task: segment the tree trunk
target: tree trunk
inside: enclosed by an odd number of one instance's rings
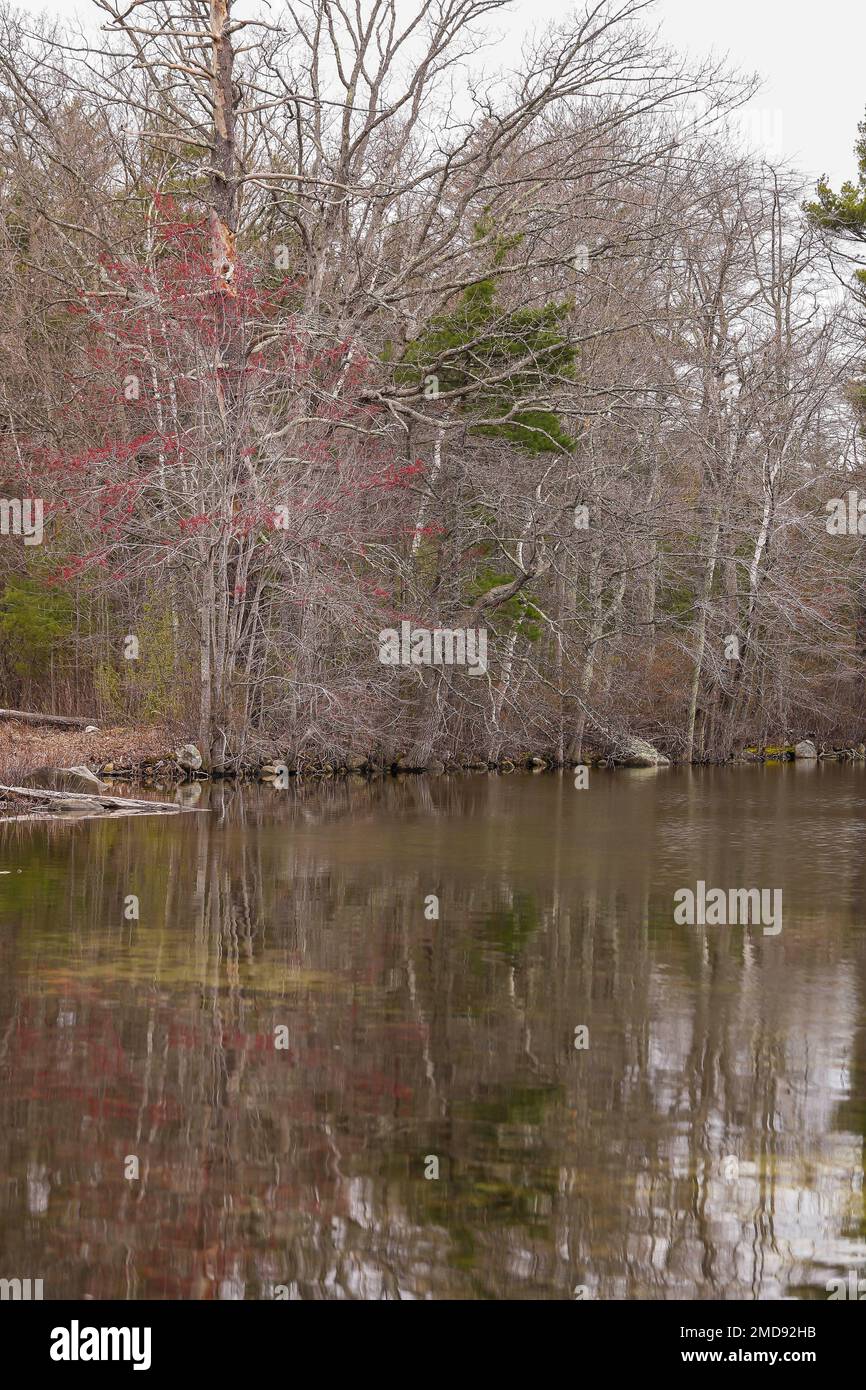
[[[687,762],[693,760],[695,744],[695,728],[702,669],[706,645],[708,614],[717,562],[721,527],[721,496],[717,496],[704,571],[704,576],[699,601],[695,636],[694,663],[688,710],[685,753]]]

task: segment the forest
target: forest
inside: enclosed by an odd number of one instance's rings
[[[270,756],[423,768],[439,761],[578,763],[589,755],[714,762],[804,738],[856,747],[866,735],[866,648],[863,294],[856,249],[866,238],[866,131],[861,131],[859,179],[836,192],[748,149],[737,121],[758,80],[714,61],[685,61],[659,37],[654,6],[641,0],[592,0],[526,40],[519,65],[499,70],[489,26],[508,21],[505,0],[296,1],[278,12],[225,0],[93,0],[94,25],[80,32],[5,4],[0,7],[0,677],[6,706],[193,738],[216,773]],[[482,639],[484,666],[430,659],[430,633]],[[401,631],[428,634],[403,660],[383,658],[382,644]]]

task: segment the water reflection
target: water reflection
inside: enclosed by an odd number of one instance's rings
[[[0,975],[0,1275],[44,1278],[46,1297],[202,1298],[315,1297],[571,1297],[578,1284],[602,1298],[825,1298],[826,1279],[866,1264],[862,1143],[866,1118],[865,770],[853,767],[593,773],[590,791],[576,791],[567,776],[333,782],[321,787],[205,788],[195,816],[0,827]],[[784,931],[674,926],[673,891],[700,878],[714,884],[782,887]],[[574,1048],[577,1026],[589,1028],[589,1049]],[[439,1180],[424,1179],[428,1157],[439,1158]],[[439,897],[439,920],[424,916],[430,894]],[[139,1180],[123,1176],[129,1156],[139,1159]],[[138,921],[124,916],[130,894],[138,898]]]

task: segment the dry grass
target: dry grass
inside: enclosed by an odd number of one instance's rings
[[[171,755],[173,742],[167,730],[160,727],[133,727],[123,726],[101,729],[98,733],[88,734],[76,729],[55,729],[10,721],[0,721],[0,784],[15,785],[30,771],[41,766],[66,767],[83,764],[95,771],[109,761],[121,768]]]

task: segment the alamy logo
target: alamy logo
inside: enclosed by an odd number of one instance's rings
[[[396,629],[387,629],[379,633],[379,661],[386,665],[465,665],[471,674],[484,674],[487,670],[487,629],[439,629],[413,628],[410,622],[403,620],[399,634]]]
[[[11,1279],[1,1278],[0,1283],[0,1300],[26,1301],[43,1299],[43,1279],[32,1280],[28,1278],[23,1280],[15,1278]]]
[[[856,489],[850,489],[847,494],[847,498],[834,498],[827,502],[826,509],[830,514],[826,523],[826,531],[832,535],[866,535],[866,499],[860,499]]]
[[[856,1270],[849,1270],[847,1274],[847,1283],[844,1277],[831,1278],[826,1282],[825,1287],[829,1295],[828,1301],[866,1301],[866,1278],[858,1278]]]
[[[70,1327],[55,1327],[51,1333],[50,1358],[55,1361],[132,1361],[134,1370],[149,1370],[151,1363],[151,1329],[147,1327],[80,1327],[78,1320],[72,1320]]]
[[[20,499],[5,499],[0,499],[0,533],[4,536],[10,535],[23,536],[25,545],[37,545],[42,543],[44,508],[43,500],[30,498]]]
[[[732,888],[727,891],[721,888],[707,888],[704,881],[698,881],[696,889],[682,888],[674,892],[674,922],[678,925],[739,925],[762,924],[764,935],[776,935],[782,930],[782,889]]]

